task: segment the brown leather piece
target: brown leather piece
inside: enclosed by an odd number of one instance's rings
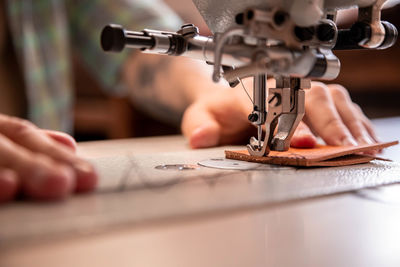
[[[226,158],[231,159],[254,162],[271,164],[308,167],[319,166],[343,166],[369,162],[374,159],[382,159],[374,156],[362,154],[360,153],[375,150],[379,150],[391,146],[397,145],[399,141],[392,141],[394,142],[378,143],[370,145],[350,146],[336,146],[318,145],[317,147],[305,149],[301,148],[291,148],[287,151],[281,152],[275,151],[271,151],[268,156],[261,157],[249,155],[248,150],[232,151],[225,151]]]

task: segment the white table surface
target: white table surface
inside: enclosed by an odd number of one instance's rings
[[[240,206],[240,199],[247,194],[252,194],[251,183],[241,183],[236,187],[232,187],[226,177],[224,182],[227,188],[235,188],[238,199],[221,199],[221,203],[238,203],[237,209],[201,210],[197,213],[178,213],[168,217],[169,203],[165,203],[166,209],[154,209],[153,204],[162,196],[179,196],[182,207],[200,208],[222,190],[220,186],[207,185],[207,190],[199,194],[197,190],[155,191],[140,188],[110,193],[106,190],[95,194],[75,197],[65,202],[47,205],[33,203],[13,203],[0,209],[0,266],[48,266],[400,266],[400,186],[396,184],[324,196],[255,205]],[[79,153],[87,158],[116,157],[132,153],[132,143],[135,148],[135,156],[164,151],[185,153],[188,149],[181,137],[164,137],[158,138],[83,143],[79,145]],[[382,140],[400,139],[400,117],[374,121]],[[398,146],[387,150],[383,156],[400,161],[400,150]],[[130,206],[133,218],[144,218],[124,222],[125,215],[120,211],[129,211]],[[187,187],[199,187],[205,181],[192,181]],[[60,232],[59,229],[70,229],[73,224],[74,232]],[[114,213],[110,212],[111,207],[116,208]],[[18,236],[17,227],[22,228]],[[204,156],[211,152],[204,151]],[[217,153],[218,148],[212,152]]]

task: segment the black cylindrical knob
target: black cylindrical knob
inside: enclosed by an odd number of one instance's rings
[[[102,31],[101,36],[101,45],[103,50],[106,51],[113,51],[118,52],[122,51],[125,46],[125,33],[123,27],[119,25],[114,24],[110,24],[105,27]]]
[[[299,40],[303,42],[306,41],[310,41],[313,37],[315,33],[315,31],[314,27],[302,27],[296,26],[294,29],[294,33],[295,35],[298,39]]]
[[[332,25],[328,23],[322,23],[317,26],[316,33],[318,40],[322,41],[323,42],[327,42],[331,41],[335,38],[336,32],[336,28]]]
[[[366,49],[361,45],[369,41],[371,37],[371,28],[369,24],[362,22],[357,22],[349,29],[339,30],[335,46],[334,46],[333,50],[345,50]]]
[[[120,52],[126,47],[137,49],[142,49],[142,50],[151,48],[155,45],[155,41],[153,37],[148,35],[143,32],[130,31],[124,30],[122,26],[113,24],[111,24],[106,26],[103,30],[101,34],[101,45],[104,51],[111,51]]]
[[[352,41],[356,43],[361,45],[364,44],[370,40],[372,34],[372,30],[370,25],[368,23],[362,22],[357,22],[353,24],[350,29],[350,33]]]

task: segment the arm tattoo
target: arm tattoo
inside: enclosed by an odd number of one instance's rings
[[[146,60],[149,55],[143,55],[145,58],[138,63],[134,69],[131,69],[129,75],[132,75],[131,80],[130,88],[132,99],[136,106],[152,116],[174,125],[179,125],[183,112],[188,104],[183,93],[176,80],[179,79],[176,73],[172,73],[171,69],[174,59],[163,56],[154,56]]]
[[[168,68],[170,64],[170,60],[164,57],[160,57],[160,58],[157,62],[153,63],[143,63],[140,67],[137,73],[137,84],[139,88],[145,88],[149,87],[154,89],[155,83],[156,78],[159,73],[163,71],[168,71]]]

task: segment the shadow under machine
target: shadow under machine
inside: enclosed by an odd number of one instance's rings
[[[253,99],[253,110],[248,118],[258,129],[258,136],[250,139],[247,149],[251,155],[260,156],[268,155],[270,150],[284,151],[289,149],[291,138],[305,111],[305,95],[304,90],[311,87],[310,79],[332,80],[338,76],[340,69],[340,61],[331,50],[376,49],[384,49],[393,45],[396,41],[398,33],[396,27],[389,22],[381,21],[381,8],[396,1],[383,0],[254,0],[193,0],[214,35],[209,37],[199,35],[198,28],[192,24],[183,25],[177,32],[170,32],[146,29],[140,32],[125,30],[122,26],[111,24],[102,29],[101,44],[105,51],[120,51],[126,48],[140,49],[142,52],[175,56],[184,56],[205,61],[213,66],[212,78],[216,83],[223,77],[232,87],[239,84],[243,78],[250,77],[254,78]],[[338,29],[336,23],[338,10],[358,8],[358,20],[348,29]],[[275,76],[276,88],[267,88],[267,75]]]

